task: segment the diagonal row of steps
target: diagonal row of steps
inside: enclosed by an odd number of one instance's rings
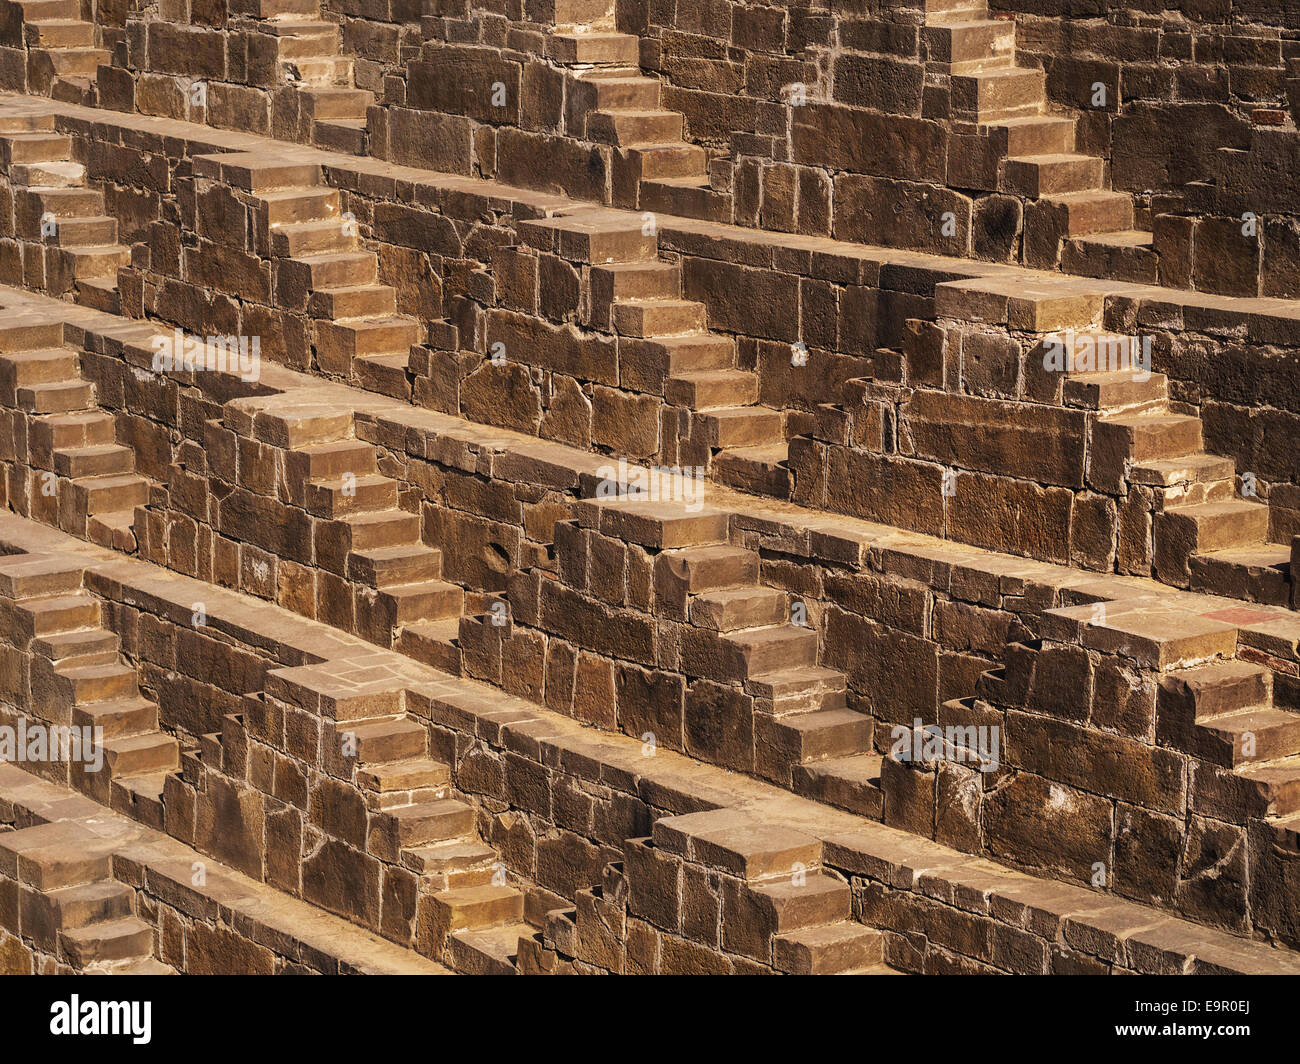
[[[0,872],[17,882],[16,932],[37,950],[77,973],[115,975],[171,975],[176,971],[154,958],[154,929],[135,914],[135,891],[112,878],[112,845],[76,823],[53,822],[0,834]]]
[[[247,28],[252,34],[272,38],[279,83],[296,89],[300,127],[308,134],[306,141],[328,150],[357,155],[367,154],[367,108],[374,103],[374,93],[354,87],[354,60],[343,54],[340,23],[323,18],[319,0],[234,0],[230,13],[248,17]],[[232,25],[244,28],[238,19]]]
[[[1151,490],[1157,510],[1152,527],[1153,560],[1157,576],[1165,583],[1277,605],[1288,605],[1290,545],[1269,543],[1269,506],[1238,496],[1233,460],[1204,452],[1201,418],[1185,412],[1169,398],[1167,377],[1146,367],[1133,339],[1102,333],[1082,333],[1077,340],[1101,353],[1088,368],[1067,374],[1063,394],[1065,403],[1094,412],[1091,477],[1103,486],[1125,480]]]
[[[59,527],[103,545],[131,552],[135,547],[135,508],[149,502],[150,480],[135,472],[135,450],[117,442],[115,417],[97,406],[93,386],[80,375],[78,352],[63,345],[63,326],[58,323],[0,328],[0,406],[18,411],[26,420],[27,458],[31,468],[29,508]]]
[[[26,46],[27,84],[29,91],[74,103],[94,103],[94,81],[99,67],[111,63],[111,51],[97,46],[96,25],[82,19],[82,8],[78,0],[15,0],[23,12],[23,38]]]
[[[399,508],[398,482],[379,473],[375,446],[351,437],[335,438],[328,432],[293,447],[289,469],[290,501],[331,525],[343,549],[341,572],[349,582],[369,590],[364,597],[367,616],[357,620],[362,635],[385,646],[417,644],[423,636],[439,640],[462,613],[465,594],[460,587],[442,580],[442,553],[421,542],[419,515]]]
[[[950,117],[957,133],[969,129],[991,135],[1002,156],[997,189],[1043,205],[1055,219],[1055,233],[1064,239],[1064,266],[1072,271],[1133,281],[1155,281],[1151,233],[1135,229],[1135,210],[1131,196],[1110,190],[1106,161],[1075,151],[1075,120],[1048,113],[1044,71],[1015,65],[1015,20],[992,18],[983,0],[925,0],[926,22],[923,33],[927,51],[927,86],[947,89]],[[1051,245],[1046,252],[1053,266],[1062,249]],[[1087,270],[1089,263],[1100,265],[1107,273]]]
[[[51,555],[18,555],[0,561],[0,603],[7,610],[15,639],[30,651],[32,705],[28,712],[55,726],[93,729],[102,758],[102,766],[85,757],[71,762],[69,780],[72,786],[92,798],[158,829],[162,824],[162,794],[165,775],[179,766],[178,741],[160,730],[158,706],[141,695],[135,668],[121,662],[118,636],[101,625],[100,601],[82,588],[82,565]]]
[[[0,161],[14,193],[14,233],[26,246],[23,257],[40,256],[45,291],[55,296],[74,291],[78,302],[113,314],[118,311],[117,269],[129,263],[130,250],[118,242],[118,220],[106,215],[103,192],[87,186],[85,166],[72,161],[72,137],[55,132],[53,115],[6,117],[0,120]]]

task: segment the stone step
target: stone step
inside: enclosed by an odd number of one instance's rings
[[[1192,553],[1206,553],[1261,544],[1267,537],[1270,510],[1263,504],[1241,501],[1228,501],[1187,506],[1165,511],[1156,523],[1156,536],[1170,534],[1176,536],[1178,541],[1189,545]]]
[[[927,25],[937,25],[949,21],[970,21],[988,18],[988,6],[981,0],[924,0],[923,8]]]
[[[346,528],[347,548],[353,551],[360,551],[415,542],[419,538],[420,520],[418,515],[398,510],[383,510],[371,513],[353,513],[343,516],[342,523]]]
[[[36,383],[19,387],[16,391],[17,406],[24,411],[36,414],[65,413],[85,410],[93,404],[94,397],[93,388],[87,381],[78,378]]]
[[[100,605],[98,599],[88,594],[82,593],[27,600],[17,604],[15,608],[16,619],[20,622],[20,632],[30,637],[42,637],[82,629],[97,627],[100,621]]]
[[[31,51],[46,59],[55,74],[65,78],[84,77],[94,79],[100,66],[111,65],[112,54],[109,50],[90,47],[82,48],[36,48]]]
[[[447,962],[456,972],[466,975],[507,975],[518,974],[516,968],[520,939],[532,936],[536,930],[528,924],[521,922],[510,922],[497,927],[475,930],[462,930],[453,933],[448,944]]]
[[[350,251],[297,257],[295,261],[302,263],[308,270],[310,287],[314,289],[364,286],[375,283],[377,279],[377,256],[371,251]]]
[[[408,357],[411,345],[421,342],[424,337],[422,327],[416,319],[401,314],[384,318],[369,318],[338,322],[318,321],[317,326],[316,348],[317,357],[323,368],[341,370],[354,359],[369,356],[398,353]]]
[[[438,580],[441,576],[442,555],[440,550],[417,543],[352,552],[348,556],[348,579],[373,588],[388,588],[398,585],[417,583],[426,580]]]
[[[340,213],[340,197],[337,189],[325,187],[299,187],[259,192],[258,199],[265,217],[265,224],[271,227],[339,217]]]
[[[704,425],[704,438],[712,448],[720,449],[757,446],[785,441],[784,418],[780,411],[761,406],[747,406],[730,408],[716,408],[696,415]]]
[[[1073,152],[1075,145],[1075,123],[1073,119],[1046,115],[1032,115],[1006,119],[989,124],[985,128],[998,137],[1002,146],[1002,153],[1005,157],[1068,154]]]
[[[53,452],[73,447],[106,446],[113,443],[117,436],[117,421],[102,410],[79,410],[42,419],[31,425],[32,449],[48,455],[48,462],[53,467]]]
[[[1286,758],[1300,753],[1300,715],[1269,707],[1252,707],[1201,721],[1198,726],[1204,737],[1194,754],[1225,767],[1234,767]]]
[[[474,832],[475,816],[474,807],[455,799],[441,799],[377,811],[372,815],[368,847],[376,854],[397,856],[401,850],[459,838]]]
[[[1264,543],[1259,545],[1199,553],[1190,558],[1191,589],[1268,605],[1285,607],[1290,605],[1292,585],[1291,566],[1291,549],[1287,545]]]
[[[829,704],[842,705],[846,684],[845,675],[840,671],[815,665],[807,666],[793,665],[770,672],[750,676],[745,684],[746,691],[769,705],[765,711],[779,715],[784,712],[805,712],[825,707]]]
[[[77,378],[79,358],[76,352],[66,346],[33,350],[15,351],[0,354],[0,381],[4,386],[6,403],[12,405],[16,400],[18,387],[69,381]]]
[[[684,142],[662,144],[633,146],[627,150],[628,158],[643,182],[664,180],[676,178],[698,178],[707,173],[707,154],[702,147]]]
[[[728,545],[718,545],[690,547],[664,552],[658,560],[657,566],[664,569],[679,583],[688,594],[696,595],[722,589],[751,586],[757,582],[759,575],[759,555],[754,551]]]
[[[0,596],[18,601],[81,594],[85,565],[76,559],[55,554],[15,554],[0,557]]]
[[[788,625],[765,628],[755,628],[722,634],[720,638],[723,644],[732,650],[734,667],[727,669],[739,678],[757,677],[801,665],[815,665],[818,651],[818,640],[816,632]]]
[[[837,708],[774,717],[755,714],[756,765],[758,773],[787,787],[792,785],[792,767],[799,765],[871,752],[875,724],[872,718],[847,708]]]
[[[144,735],[157,732],[159,725],[158,709],[156,704],[138,695],[74,706],[72,712],[73,725],[101,728],[105,739]]]
[[[54,471],[60,476],[72,479],[94,478],[134,473],[135,455],[134,449],[117,444],[102,444],[76,448],[61,449],[54,452]]]
[[[320,220],[286,223],[273,227],[270,232],[272,254],[283,257],[295,257],[350,250],[358,246],[356,233],[345,230],[343,220],[330,218]]]
[[[24,35],[28,45],[46,48],[92,48],[96,42],[96,28],[94,24],[74,17],[69,18],[47,18],[36,20],[29,18],[25,21]]]
[[[336,480],[348,473],[355,477],[363,475],[377,475],[376,451],[373,445],[359,439],[350,438],[323,443],[308,445],[297,448],[286,457],[289,474],[304,480]]]
[[[1134,220],[1134,208],[1132,199],[1127,193],[1099,190],[1093,190],[1044,196],[1042,201],[1056,208],[1064,215],[1065,223],[1063,227],[1066,237],[1080,237],[1098,233],[1132,228]]]
[[[426,758],[414,758],[358,768],[355,779],[357,786],[364,790],[380,794],[448,788],[451,782],[450,768],[446,763]]]
[[[1103,418],[1094,424],[1094,439],[1109,449],[1113,449],[1134,463],[1147,463],[1153,460],[1180,457],[1202,449],[1202,428],[1200,418],[1175,414],[1154,414]]]
[[[1104,162],[1097,157],[1074,154],[1052,154],[1035,156],[1009,158],[1005,165],[1002,184],[1005,191],[1035,199],[1045,196],[1101,189],[1106,179]]]
[[[1144,461],[1132,466],[1129,477],[1134,483],[1163,487],[1192,484],[1210,484],[1233,480],[1235,473],[1233,459],[1198,451],[1176,457]]]
[[[1014,63],[1015,45],[1015,23],[1011,20],[973,19],[960,21],[955,20],[922,27],[922,37],[926,47],[926,57],[932,69],[953,73],[971,73],[987,69],[1010,67]]]
[[[459,931],[478,930],[505,925],[516,925],[522,922],[524,907],[524,894],[511,886],[490,884],[445,890],[432,895],[430,899],[434,912],[431,918],[434,924],[449,936]]]
[[[354,359],[352,367],[354,378],[361,388],[408,401],[411,394],[411,383],[408,376],[410,354],[409,349],[400,353],[360,356]]]
[[[69,482],[78,509],[89,514],[131,511],[137,506],[145,505],[149,501],[150,489],[149,481],[144,477],[132,472],[99,476],[83,477]]]
[[[884,939],[880,930],[848,921],[802,929],[777,936],[774,941],[773,964],[778,970],[793,975],[824,975],[837,974],[883,964]]]
[[[20,0],[24,21],[28,23],[41,20],[57,19],[68,20],[79,19],[81,7],[79,0]]]
[[[568,86],[571,97],[570,108],[576,108],[579,114],[599,110],[622,110],[655,111],[660,109],[660,83],[657,79],[642,76],[634,67],[622,70],[608,71],[597,69],[577,76]]]
[[[847,883],[818,872],[808,871],[803,878],[785,877],[751,885],[750,889],[757,900],[751,916],[757,926],[746,930],[751,933],[756,930],[780,936],[802,930],[847,920],[850,915],[851,892]]]
[[[681,143],[683,138],[683,116],[680,112],[660,109],[652,110],[610,109],[593,111],[586,118],[586,134],[589,140],[622,147]]]
[[[861,753],[841,758],[836,758],[795,766],[792,770],[792,786],[795,793],[878,821],[883,813],[883,794],[880,781],[882,759],[879,754]]]
[[[574,32],[548,34],[546,40],[548,57],[560,64],[594,63],[613,64],[639,67],[640,61],[639,38],[633,35],[614,32]]]
[[[138,959],[111,965],[105,974],[110,974],[116,976],[167,976],[180,974],[174,968],[152,957],[145,957]],[[92,971],[85,974],[97,974]]]
[[[1135,407],[1144,407],[1163,402],[1168,398],[1167,378],[1164,374],[1135,375],[1132,371],[1104,372],[1071,375],[1065,380],[1063,392],[1064,401],[1068,405],[1101,412],[1116,412]]]
[[[367,154],[368,146],[368,121],[364,116],[355,118],[337,118],[315,121],[312,126],[312,143],[324,149],[341,153],[361,156]]]
[[[68,247],[85,246],[113,247],[118,245],[118,224],[115,218],[102,215],[91,215],[83,217],[70,217],[57,220],[56,239],[60,246]]]
[[[680,300],[680,269],[676,264],[657,260],[649,262],[615,263],[591,267],[592,301],[607,307],[615,301],[638,300]]]
[[[497,852],[474,837],[470,837],[403,849],[401,853],[401,865],[424,877],[447,882],[448,886],[478,886],[489,885],[500,864]]]
[[[669,378],[695,372],[733,368],[735,361],[735,343],[731,338],[709,333],[699,333],[672,337],[639,338],[619,337],[620,366],[626,386],[663,393]]]
[[[690,624],[719,632],[731,632],[744,629],[786,624],[790,618],[786,594],[775,589],[760,586],[712,590],[696,595],[691,601],[689,609]]]
[[[173,771],[179,768],[179,745],[173,737],[158,733],[128,735],[104,739],[103,746],[108,775],[111,779]]]
[[[53,132],[20,132],[0,135],[0,160],[6,168],[21,164],[67,161],[72,151],[71,137]]]
[[[1043,71],[1015,67],[953,75],[950,80],[952,106],[955,118],[985,123],[1006,118],[1040,113],[1045,101],[1045,75]]]
[[[665,397],[669,404],[695,410],[752,405],[757,403],[759,398],[759,383],[757,373],[729,368],[688,373],[669,378],[665,386]]]
[[[116,633],[103,628],[89,628],[57,633],[34,640],[30,650],[52,662],[79,665],[107,664],[117,661],[120,650],[120,641]]]
[[[367,721],[339,727],[340,734],[350,735],[355,743],[357,768],[422,758],[427,755],[427,732],[424,726],[404,717]]]
[[[639,192],[639,205],[642,210],[723,223],[732,221],[732,193],[716,190],[709,185],[707,175],[697,174],[677,177],[660,177],[642,181]]]
[[[792,487],[791,475],[787,464],[789,453],[788,444],[783,442],[752,447],[737,447],[719,451],[713,458],[710,473],[714,480],[740,490],[780,498],[788,498]]]
[[[379,284],[362,285],[320,289],[313,291],[309,299],[308,312],[310,316],[337,321],[352,319],[392,317],[397,312],[396,290],[390,286]]]
[[[137,545],[134,533],[135,510],[129,510],[98,513],[88,516],[86,524],[86,536],[91,542],[104,547],[128,553],[134,553]]]
[[[283,61],[284,67],[291,67],[295,76],[290,79],[298,84],[300,94],[312,99],[310,94],[323,90],[346,92],[350,94],[359,91],[350,88],[354,75],[354,62],[349,58],[338,56],[323,57],[304,57]],[[335,117],[357,117],[357,109],[354,104]],[[328,107],[332,111],[344,110],[342,107]]]
[[[105,880],[52,890],[45,895],[33,895],[34,901],[46,907],[53,928],[60,930],[86,927],[91,925],[119,920],[133,915],[134,891],[115,880]]]
[[[0,834],[0,854],[5,855],[5,864],[12,869],[16,868],[17,879],[42,892],[104,880],[111,875],[112,861],[110,849],[77,824],[53,822]]]
[[[316,517],[337,519],[345,515],[366,512],[379,512],[396,509],[398,501],[398,486],[395,480],[376,474],[360,474],[362,475],[333,477],[310,481],[306,487],[305,508]]]
[[[67,246],[60,244],[63,254],[71,257],[73,276],[78,280],[100,278],[111,276],[115,277],[117,270],[130,264],[130,249],[118,244]]]
[[[16,222],[19,232],[34,238],[40,236],[42,229],[42,219],[49,214],[55,219],[75,217],[96,216],[104,214],[104,196],[99,190],[81,187],[46,187],[30,189],[15,188],[15,204]]]
[[[1246,765],[1237,770],[1237,775],[1254,786],[1260,795],[1269,816],[1290,817],[1300,812],[1300,757],[1293,756],[1268,762]],[[1290,825],[1292,831],[1300,827],[1300,817]]]
[[[115,662],[91,665],[60,663],[54,667],[54,674],[61,678],[60,691],[47,692],[65,699],[68,706],[132,698],[138,694],[137,677],[134,668]]]
[[[82,164],[65,160],[52,160],[13,164],[9,168],[9,176],[12,184],[44,189],[81,187],[85,185],[86,171]]]
[[[403,626],[395,645],[397,651],[420,662],[456,676],[460,676],[462,658],[458,641],[460,616],[450,616],[443,619],[410,623]]]
[[[611,307],[611,318],[614,328],[621,334],[641,338],[701,333],[706,329],[707,318],[704,305],[698,301],[677,299],[635,299],[617,301]]]
[[[652,825],[651,845],[668,853],[692,857],[695,862],[750,882],[779,879],[786,886],[796,871],[808,873],[820,867],[822,846],[817,838],[779,823],[771,823],[743,810],[726,808],[709,811],[662,817]],[[826,923],[840,918],[834,915]]]
[[[142,958],[150,955],[153,948],[153,928],[133,915],[84,927],[65,929],[59,935],[62,952],[73,967],[82,968],[92,964]]]
[[[1102,232],[1068,241],[1062,251],[1062,270],[1083,276],[1104,278],[1135,283],[1155,284],[1159,281],[1158,258],[1153,248],[1154,240],[1152,232],[1131,229],[1112,232]]]
[[[438,580],[426,579],[418,582],[388,586],[375,592],[388,628],[399,628],[408,624],[460,616],[464,608],[464,590],[458,585]]]
[[[1163,717],[1175,712],[1180,723],[1187,724],[1261,705],[1272,704],[1272,673],[1265,667],[1244,661],[1225,660],[1210,662],[1193,668],[1172,671],[1162,678],[1159,699],[1159,712]]]

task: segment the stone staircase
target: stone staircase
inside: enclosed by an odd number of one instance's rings
[[[1155,511],[1151,532],[1153,566],[1157,578],[1171,585],[1283,606],[1290,604],[1290,546],[1269,542],[1269,507],[1239,496],[1234,461],[1203,450],[1202,420],[1169,397],[1167,377],[1155,372],[1137,373],[1141,358],[1131,338],[1098,331],[1078,334],[1079,342],[1106,354],[1086,370],[1067,373],[1063,387],[1064,403],[1087,410],[1092,414],[1089,480],[1102,491],[1118,491],[1125,482],[1152,497]]]
[[[850,885],[821,869],[821,842],[794,830],[768,825],[752,814],[727,808],[659,819],[650,837],[626,840],[623,861],[605,866],[599,886],[577,892],[575,908],[550,910],[540,931],[519,941],[519,970],[526,974],[836,974],[887,975],[902,974],[885,963],[883,933],[852,920]]]
[[[240,157],[221,155],[196,159],[196,175],[218,180],[250,199],[256,212],[257,246],[263,256],[272,260],[278,306],[293,313],[306,313],[312,323],[316,366],[321,372],[397,398],[410,399],[411,388],[407,373],[411,345],[422,340],[423,328],[415,318],[398,313],[395,289],[378,281],[378,256],[362,245],[355,220],[342,214],[339,191],[321,185],[318,166],[292,163],[276,164],[249,157],[247,166],[240,166]]]
[[[119,636],[101,625],[100,600],[82,588],[83,568],[77,561],[52,555],[18,555],[0,561],[0,598],[29,654],[31,703],[24,711],[56,727],[95,728],[103,766],[92,768],[83,757],[67,766],[51,765],[49,770],[86,795],[157,829],[162,827],[162,796],[166,774],[179,766],[178,740],[160,731],[158,706],[140,694],[135,668],[121,662]]]
[[[309,411],[301,411],[286,459],[286,478],[290,501],[318,519],[316,538],[318,563],[353,586],[352,628],[360,636],[383,647],[397,646],[412,656],[428,661],[446,650],[464,606],[464,593],[460,587],[442,580],[442,552],[421,542],[419,515],[399,507],[399,482],[378,472],[376,447],[350,435],[352,418],[313,418]]]
[[[553,0],[554,29],[547,38],[548,58],[566,70],[566,126],[568,135],[619,149],[614,181],[616,202],[648,211],[727,222],[731,220],[731,192],[711,187],[706,150],[683,139],[683,114],[661,106],[661,82],[640,72],[640,38],[616,30],[612,0]]]
[[[303,893],[305,899],[366,925],[358,900],[367,888],[361,878],[345,887],[333,882],[335,861],[355,868],[358,854],[372,867],[387,868],[390,881],[411,883],[411,895],[385,903],[375,931],[459,971],[478,973],[499,971],[507,961],[500,948],[503,938],[513,946],[523,931],[524,898],[495,849],[483,843],[476,829],[476,807],[454,795],[450,765],[430,754],[428,724],[407,712],[400,690],[380,682],[355,685],[324,666],[304,666],[271,672],[264,693],[246,699],[246,712],[225,716],[221,732],[203,736],[197,749],[186,752],[181,780],[196,788],[200,819],[205,818],[205,802],[216,801],[214,779],[230,780],[241,792],[251,788],[269,795],[275,784],[255,769],[269,739],[275,758],[309,756],[307,789],[300,798],[325,842],[304,858]],[[307,751],[278,729],[268,733],[267,724],[278,719],[304,720],[304,712],[320,731],[320,742]],[[315,856],[324,864],[308,866]]]
[[[0,878],[13,881],[17,891],[15,915],[19,925],[13,929],[40,954],[51,958],[60,972],[113,975],[176,975],[173,968],[155,959],[153,928],[135,914],[135,891],[112,877],[112,845],[75,822],[52,822],[0,834]]]
[[[680,666],[687,676],[698,679],[687,694],[686,725],[687,752],[706,760],[768,779],[786,788],[874,818],[880,816],[879,759],[873,752],[874,721],[850,707],[845,673],[819,664],[820,640],[806,605],[760,582],[761,560],[758,552],[729,543],[726,514],[705,509],[693,514],[679,504],[657,503],[631,498],[583,503],[594,508],[582,521],[643,548],[663,547],[654,555],[655,613],[680,625]]]
[[[373,94],[354,86],[353,60],[341,54],[341,31],[338,22],[322,19],[320,0],[235,0],[229,10],[235,25],[258,37],[271,38],[271,49],[274,53],[275,83],[297,91],[277,97],[275,121],[281,126],[276,135],[288,135],[297,142],[315,144],[325,149],[357,155],[367,154],[366,115],[368,106],[374,102]]]
[[[659,260],[656,237],[638,221],[619,214],[598,211],[518,223],[520,240],[543,253],[557,253],[589,273],[591,298],[581,324],[616,336],[624,389],[662,394],[666,403],[681,412],[678,428],[678,462],[714,467],[718,475],[744,481],[758,465],[768,477],[779,477],[786,442],[784,413],[759,403],[759,375],[739,366],[735,339],[709,330],[706,306],[700,301],[682,298],[681,265]]]
[[[43,277],[42,289],[54,297],[72,293],[79,303],[115,314],[118,310],[117,269],[129,263],[131,250],[118,242],[118,220],[106,215],[103,192],[87,186],[85,166],[72,160],[72,137],[55,132],[53,115],[6,117],[0,121],[0,160],[13,194],[13,231],[21,248],[23,277],[6,278],[12,283],[31,283]]]
[[[149,502],[150,480],[135,472],[134,449],[116,442],[116,418],[96,405],[94,387],[80,375],[78,352],[64,345],[62,323],[0,328],[0,408],[11,411],[16,431],[22,430],[27,443],[26,458],[27,507],[30,513],[59,528],[100,545],[130,552],[135,549],[135,508]]]
[[[1048,112],[1044,71],[1016,66],[1014,19],[993,18],[981,0],[926,0],[924,38],[928,54],[926,81],[929,116],[949,119],[958,138],[973,137],[971,153],[957,152],[948,184],[1009,193],[1026,203],[1024,264],[1049,269],[1059,264],[1068,272],[1133,281],[1156,281],[1151,233],[1136,228],[1134,203],[1128,194],[1109,190],[1108,167],[1104,160],[1075,151],[1075,120]]]
[[[96,25],[82,19],[80,0],[17,0],[4,6],[21,10],[23,42],[27,50],[27,91],[70,102],[90,104],[94,103],[94,80],[99,66],[109,63],[111,56],[109,50],[98,46]]]

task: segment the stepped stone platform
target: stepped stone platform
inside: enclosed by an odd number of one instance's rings
[[[1293,187],[1300,23],[1275,10],[1069,13],[950,0],[786,7],[557,0],[352,6],[329,0],[170,1],[94,11],[63,0],[0,0],[0,971],[17,973],[788,974],[1295,974],[1300,971],[1300,412],[1300,191]]]

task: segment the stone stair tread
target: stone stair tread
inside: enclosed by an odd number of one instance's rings
[[[1234,462],[1228,457],[1202,452],[1177,457],[1146,460],[1136,463],[1130,471],[1130,478],[1140,483],[1169,487],[1187,481],[1201,482],[1222,480],[1232,476],[1235,470]]]
[[[878,786],[882,768],[883,757],[878,754],[864,753],[829,759],[807,765],[805,769],[813,774],[831,776],[848,781]]]
[[[720,451],[715,460],[727,457],[735,460],[770,466],[783,465],[789,460],[789,445],[785,443],[774,443],[745,447],[732,447]]]
[[[102,974],[132,976],[154,976],[175,975],[179,973],[174,968],[152,957],[148,957],[130,961],[124,964],[113,966]]]
[[[474,867],[487,867],[498,861],[498,854],[494,849],[472,838],[439,842],[413,847],[406,847],[401,851],[402,863],[407,867],[422,874],[437,874]]]
[[[1266,705],[1261,705],[1240,709],[1210,717],[1200,718],[1197,722],[1198,726],[1210,727],[1214,730],[1234,734],[1259,731],[1266,728],[1281,727],[1300,727],[1300,714],[1292,713]]]
[[[781,698],[802,694],[814,689],[828,688],[834,690],[842,689],[845,685],[845,675],[840,671],[820,666],[812,665],[785,668],[752,676],[747,681],[747,687],[762,686],[763,693],[772,697]]]
[[[450,767],[444,763],[427,757],[386,762],[358,769],[358,777],[365,776],[367,788],[381,792],[409,790],[446,785],[450,780]]]
[[[474,974],[509,974],[514,972],[519,940],[534,935],[536,930],[527,923],[513,922],[486,929],[456,931],[452,933],[453,942],[451,949],[453,966],[459,971]]]
[[[1153,246],[1154,237],[1152,232],[1140,230],[1120,230],[1090,234],[1074,238],[1082,242],[1117,248],[1126,248],[1149,247]]]
[[[1276,568],[1289,573],[1291,554],[1291,549],[1288,545],[1271,543],[1265,543],[1253,546],[1228,548],[1220,550],[1198,553],[1197,557],[1204,560],[1231,565]]]
[[[1071,152],[1069,153],[1051,153],[1035,155],[1020,155],[1009,157],[1007,161],[1040,166],[1082,162],[1089,162],[1097,157]]]
[[[165,787],[166,781],[171,772],[151,772],[126,777],[122,777],[114,780],[114,786],[129,793],[137,798],[153,802],[161,802]]]

